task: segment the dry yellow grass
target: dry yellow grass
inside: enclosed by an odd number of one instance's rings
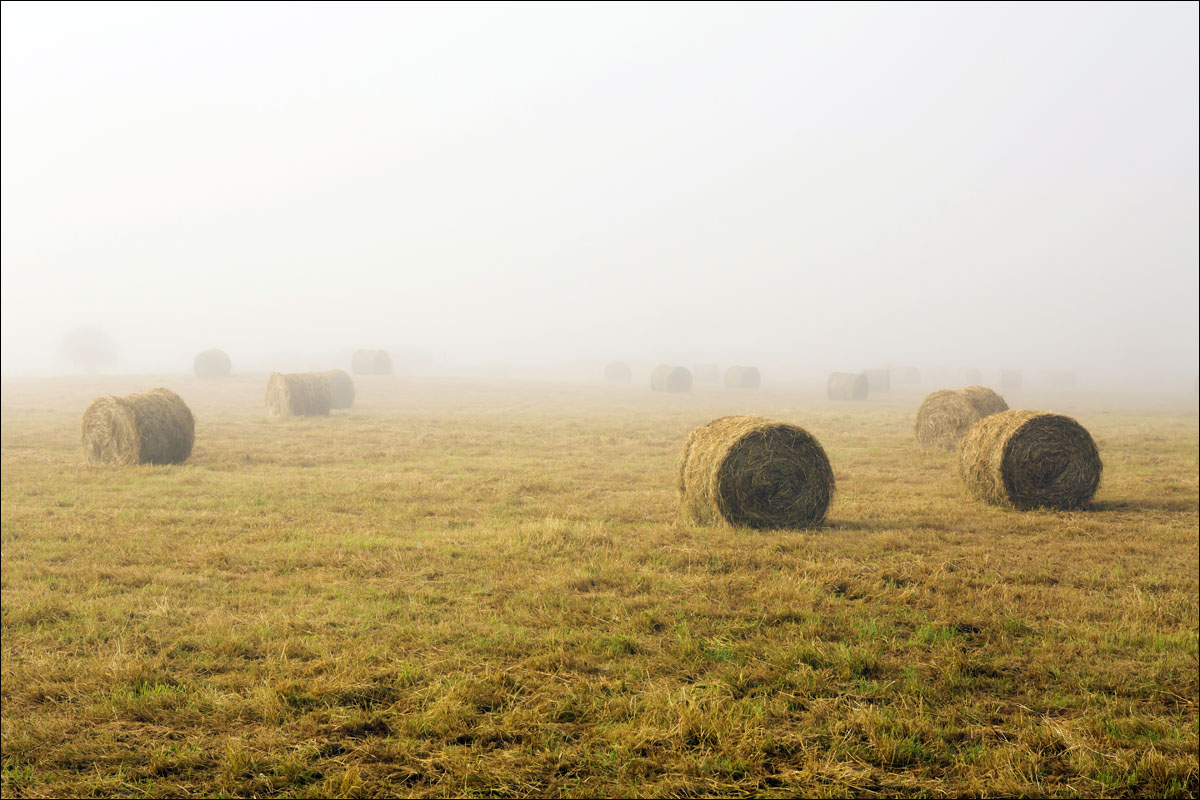
[[[700,392],[681,398],[628,387],[380,379],[360,388],[354,409],[332,417],[268,420],[261,407],[264,375],[220,381],[136,379],[5,381],[2,394],[2,789],[7,796],[746,795],[918,795],[1195,796],[1197,792],[1197,412],[1060,406],[1095,436],[1106,466],[1091,512],[1014,512],[972,501],[956,476],[953,454],[921,452],[911,433],[911,400],[846,406],[812,394]],[[677,458],[687,432],[708,418],[748,412],[801,425],[821,441],[839,486],[823,527],[804,532],[695,527],[675,522]],[[176,389],[196,414],[196,444],[186,466],[87,468],[78,452],[78,415],[98,393],[122,394],[164,384]]]

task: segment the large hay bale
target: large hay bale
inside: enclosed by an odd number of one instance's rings
[[[83,414],[81,428],[84,455],[88,464],[180,464],[189,457],[194,443],[194,417],[185,402],[173,390],[157,388],[149,391],[122,396],[104,396],[95,400]]]
[[[356,374],[388,375],[392,373],[392,364],[391,359],[387,352],[379,350],[358,349],[352,357],[352,371]]]
[[[717,364],[701,364],[695,365],[691,368],[694,381],[710,383],[721,380],[721,374]]]
[[[866,378],[860,374],[834,372],[830,376],[827,383],[827,397],[832,400],[853,401],[867,400],[868,395],[868,384]]]
[[[692,376],[689,370],[683,367],[661,364],[654,369],[651,376],[651,390],[656,391],[662,391],[672,393],[685,393],[690,391],[692,387]]]
[[[284,374],[276,372],[270,375],[266,391],[266,405],[271,416],[305,416],[328,415],[332,404],[332,393],[329,380],[324,374],[317,372]]]
[[[1095,442],[1085,428],[1069,417],[1040,411],[1010,410],[989,416],[974,425],[962,442],[959,453],[959,473],[971,493],[986,502],[1021,509],[1045,507],[1065,510],[1083,508],[1091,500],[1100,483],[1102,464]]]
[[[331,409],[347,409],[352,407],[356,396],[354,384],[350,375],[343,370],[337,369],[320,372],[329,384],[331,395]]]
[[[883,392],[889,392],[891,388],[891,371],[888,369],[870,369],[862,371],[863,376],[867,380],[868,390],[871,394]]]
[[[835,487],[833,472],[824,450],[814,437],[798,426],[751,416],[731,416],[713,420],[693,430],[685,442],[678,468],[678,486],[681,512],[686,519],[698,524],[724,523],[755,528],[802,528],[817,525],[823,520]]]
[[[761,384],[761,378],[759,370],[752,366],[730,366],[724,374],[724,386],[728,388],[749,389],[758,389]]]
[[[970,386],[957,390],[938,390],[926,396],[917,411],[914,431],[922,447],[929,449],[953,450],[976,422],[990,415],[1007,410],[1008,406],[1002,397],[990,389],[982,386]]]
[[[228,355],[219,349],[210,349],[197,354],[194,359],[193,368],[194,374],[198,377],[207,379],[211,378],[228,377],[231,372],[231,361]]]
[[[632,371],[629,365],[623,362],[614,361],[606,365],[604,369],[604,379],[607,382],[620,383],[630,383],[632,380]]]

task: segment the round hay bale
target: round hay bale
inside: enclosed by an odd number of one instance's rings
[[[632,380],[632,371],[629,365],[623,362],[614,361],[606,365],[604,369],[604,379],[607,382],[620,383],[630,383]]]
[[[694,381],[712,383],[718,382],[721,378],[721,374],[718,365],[714,364],[701,364],[695,365],[691,368]]]
[[[693,430],[685,442],[678,468],[678,486],[681,512],[687,520],[699,524],[723,523],[754,528],[802,528],[815,526],[823,520],[835,488],[833,472],[824,450],[813,436],[798,426],[751,416],[731,416],[713,420]]]
[[[332,393],[329,380],[324,374],[317,372],[284,374],[276,372],[270,375],[266,391],[266,404],[270,415],[276,417],[329,415],[332,403]]]
[[[866,400],[868,395],[868,384],[866,378],[860,374],[843,373],[835,372],[830,375],[827,384],[827,395],[830,400],[853,401],[859,401]]]
[[[213,378],[228,377],[231,372],[231,361],[228,355],[219,349],[210,349],[195,355],[193,366],[194,373],[197,377],[207,379]]]
[[[959,473],[971,493],[986,502],[1023,510],[1042,507],[1064,510],[1083,508],[1091,500],[1100,483],[1102,464],[1095,442],[1085,428],[1069,417],[1040,411],[1012,410],[993,414],[976,423],[963,440],[959,452]]]
[[[663,364],[656,367],[653,371],[651,377],[651,390],[656,391],[662,391],[672,393],[685,393],[691,391],[693,379],[690,371],[683,367]]]
[[[752,366],[730,366],[724,374],[724,384],[726,388],[751,389],[758,389],[761,384],[761,378],[759,370]]]
[[[982,386],[969,386],[958,390],[938,390],[926,396],[917,411],[914,431],[919,443],[926,449],[954,450],[974,424],[985,417],[1006,410],[1008,406],[1002,397],[990,389]]]
[[[891,371],[888,369],[867,369],[862,373],[867,382],[869,392],[872,394],[882,392],[889,392],[891,388]]]
[[[385,351],[376,350],[358,349],[352,357],[352,371],[356,374],[365,374],[388,375],[392,373],[392,364],[390,356]]]
[[[173,390],[157,388],[149,391],[122,396],[104,396],[95,400],[83,414],[81,428],[82,444],[86,461],[89,465],[104,464],[130,465],[137,464],[176,464],[184,462],[190,455],[194,442],[194,417],[185,402]]]
[[[354,384],[350,375],[343,370],[337,369],[325,371],[320,373],[328,382],[331,394],[331,409],[347,409],[352,407],[356,396]]]

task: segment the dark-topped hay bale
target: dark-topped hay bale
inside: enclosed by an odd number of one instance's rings
[[[695,365],[691,368],[693,379],[697,382],[704,382],[708,383],[717,382],[721,379],[721,374],[717,364],[701,364]]]
[[[749,389],[758,389],[761,384],[761,376],[759,370],[752,366],[730,366],[724,374],[724,386],[728,388]]]
[[[324,374],[317,372],[284,374],[276,372],[270,375],[266,391],[266,403],[269,413],[276,417],[329,415],[332,403],[332,393],[329,380]]]
[[[971,493],[986,502],[1024,510],[1045,507],[1063,510],[1084,508],[1089,502],[1100,484],[1102,464],[1095,442],[1085,428],[1069,417],[1040,411],[1010,410],[989,416],[974,425],[962,442],[959,453],[959,473]]]
[[[352,370],[355,374],[370,375],[389,375],[393,372],[391,359],[387,352],[379,350],[358,349],[352,357]]]
[[[869,392],[872,394],[883,392],[889,392],[891,388],[891,371],[888,369],[870,369],[862,371],[867,383]]]
[[[990,389],[982,386],[970,386],[957,390],[938,390],[926,396],[917,411],[914,431],[922,447],[929,449],[953,450],[976,422],[992,414],[1007,410],[1007,405],[1003,398]]]
[[[194,444],[194,417],[185,402],[173,390],[157,388],[150,391],[122,396],[104,396],[95,400],[83,414],[81,428],[84,455],[88,464],[176,464],[184,462],[190,455]]]
[[[210,349],[196,355],[193,364],[193,371],[196,376],[204,379],[227,377],[231,374],[231,361],[228,355],[219,349]]]
[[[683,367],[663,364],[656,367],[653,371],[651,377],[651,390],[673,393],[685,393],[690,391],[692,387],[692,376],[689,370]]]
[[[866,378],[860,374],[834,372],[830,376],[827,383],[827,397],[832,400],[853,401],[867,400],[868,395],[868,384]]]
[[[1008,391],[1017,390],[1021,388],[1023,384],[1023,374],[1020,370],[1002,369],[999,375],[999,385],[1002,391]]]
[[[352,407],[356,396],[355,388],[352,377],[343,370],[337,369],[320,372],[329,384],[331,395],[331,409],[347,409]]]
[[[604,369],[604,379],[606,382],[619,383],[630,383],[632,380],[632,371],[629,365],[623,362],[614,361],[606,365]]]
[[[823,520],[835,488],[834,476],[826,453],[814,437],[798,426],[751,416],[731,416],[713,420],[693,430],[686,440],[678,467],[678,486],[681,514],[691,522],[699,524],[724,523],[755,528],[802,528],[815,526]]]

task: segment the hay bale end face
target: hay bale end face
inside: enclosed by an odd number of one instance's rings
[[[318,372],[285,374],[276,372],[271,374],[268,380],[266,395],[266,404],[270,415],[275,417],[328,415],[332,405],[332,393],[329,380],[324,374]]]
[[[695,382],[715,383],[721,379],[721,374],[718,365],[714,364],[698,364],[690,368]]]
[[[210,349],[195,356],[193,366],[194,374],[198,377],[207,379],[224,377],[228,377],[231,373],[231,361],[228,355],[219,349]]]
[[[829,399],[843,401],[862,401],[868,398],[868,384],[866,378],[860,374],[834,372],[830,376],[827,383],[827,395]]]
[[[815,526],[823,520],[835,488],[833,472],[824,450],[813,436],[798,426],[751,416],[733,416],[716,419],[693,430],[685,442],[678,468],[678,485],[681,515],[695,524],[726,524],[766,529],[774,528],[793,529]]]
[[[632,382],[632,371],[629,365],[623,362],[615,362],[608,363],[604,369],[604,381],[614,383],[628,383]]]
[[[997,413],[983,419],[974,425],[962,442],[959,453],[959,472],[970,493],[989,503],[1024,510],[1042,507],[1064,510],[1083,508],[1090,502],[1100,483],[1102,464],[1096,445],[1089,432],[1072,418],[1039,411],[1012,410]]]
[[[891,373],[890,369],[867,369],[862,373],[867,382],[868,390],[871,394],[891,391]]]
[[[95,400],[83,414],[81,426],[82,442],[86,462],[90,465],[179,464],[190,456],[194,442],[194,417],[185,402],[173,390],[157,388],[147,392],[121,396],[104,396]]]
[[[338,369],[321,372],[329,384],[331,396],[331,409],[348,409],[353,406],[356,394],[353,380],[350,375],[343,370]]]
[[[693,380],[690,371],[683,367],[662,364],[655,368],[651,375],[651,390],[672,393],[685,393],[691,391]]]
[[[391,359],[387,352],[379,350],[358,349],[352,357],[352,370],[355,374],[368,375],[392,375],[392,364]]]
[[[1008,406],[1002,397],[989,388],[980,386],[969,386],[959,390],[939,390],[927,395],[917,410],[914,431],[920,445],[927,449],[954,450],[974,424],[985,417],[1006,410]]]
[[[749,389],[758,389],[761,384],[761,376],[759,370],[752,366],[731,366],[726,371],[724,377],[724,384],[726,388]]]

